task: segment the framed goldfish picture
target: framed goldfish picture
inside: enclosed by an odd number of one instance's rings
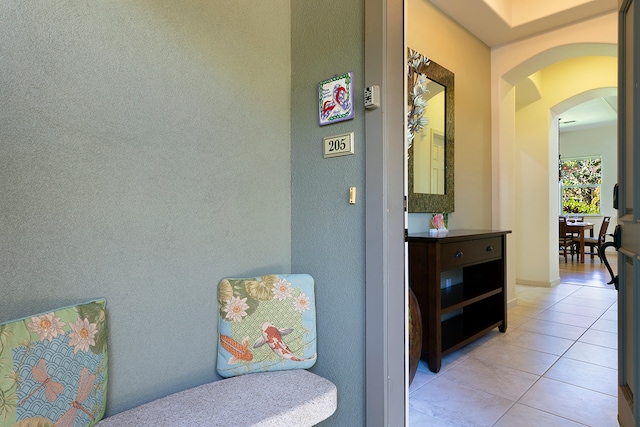
[[[349,72],[344,74],[335,76],[319,83],[319,122],[320,126],[351,119],[354,117],[353,93],[353,73]]]

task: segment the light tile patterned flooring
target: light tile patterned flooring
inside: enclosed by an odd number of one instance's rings
[[[480,426],[521,427],[589,426],[598,427],[617,426],[617,293],[611,286],[562,283],[552,289],[517,285],[518,306],[508,311],[507,332],[503,334],[495,330],[443,359],[441,371],[437,374],[431,373],[422,360],[410,389],[410,426],[445,426],[449,427]]]

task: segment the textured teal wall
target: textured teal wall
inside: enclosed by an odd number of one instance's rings
[[[292,271],[309,273],[315,277],[318,312],[318,360],[313,371],[334,381],[338,389],[338,411],[325,424],[338,426],[360,426],[365,424],[365,207],[364,200],[365,160],[364,109],[362,104],[364,80],[364,0],[336,0],[320,1],[292,1],[292,115],[291,140],[292,198]],[[318,123],[318,82],[349,71],[354,72],[356,112],[353,120],[320,127]],[[323,137],[355,131],[355,155],[323,159],[322,142]],[[351,185],[357,187],[357,204],[349,205],[348,196]]]
[[[290,271],[291,258],[290,81],[290,5],[288,0],[144,1],[113,0],[100,2],[7,0],[0,3],[0,291],[0,322],[97,297],[106,297],[110,316],[110,368],[108,413],[114,413],[177,390],[218,378],[215,372],[216,335],[216,283],[223,277]],[[346,284],[332,282],[334,291]]]

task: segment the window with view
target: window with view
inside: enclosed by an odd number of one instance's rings
[[[602,161],[601,157],[592,157],[588,158],[569,158],[560,160],[560,170],[559,172],[562,209],[562,214],[600,214],[600,199],[602,179]]]

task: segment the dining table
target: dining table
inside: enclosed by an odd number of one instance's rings
[[[584,246],[585,231],[589,229],[590,237],[593,237],[593,230],[594,224],[589,222],[581,221],[573,221],[567,220],[567,232],[574,233],[578,233],[580,238],[579,248],[578,252],[579,262],[584,264],[585,258],[585,244]]]

